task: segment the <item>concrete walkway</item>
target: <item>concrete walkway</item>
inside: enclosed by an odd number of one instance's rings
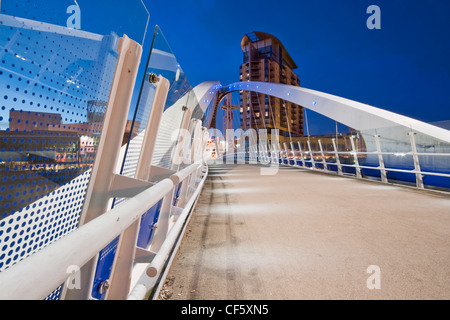
[[[210,167],[209,176],[167,277],[161,295],[164,299],[203,300],[286,299],[290,300],[311,299],[450,299],[450,196],[441,194],[318,173],[292,168],[281,168],[276,175],[260,176],[260,167],[247,165],[216,165]],[[380,284],[380,289],[369,289],[368,284],[372,287]],[[371,265],[380,269],[368,269]]]

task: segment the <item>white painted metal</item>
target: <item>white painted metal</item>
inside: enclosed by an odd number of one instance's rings
[[[142,54],[142,47],[137,43],[125,36],[120,39],[118,47],[119,56],[109,98],[101,134],[101,138],[99,143],[96,160],[93,167],[90,181],[86,192],[85,203],[79,221],[80,227],[105,213],[109,209],[110,201],[110,193],[119,160],[119,156],[121,148],[121,144],[125,131],[127,118],[137,74]],[[63,290],[63,299],[89,299],[92,288],[92,281],[95,271],[96,260],[94,259],[82,267],[81,272],[81,290]]]
[[[361,168],[359,163],[358,154],[356,150],[354,139],[354,138],[352,135],[350,138],[352,149],[352,154],[354,159],[356,172],[356,177],[358,178],[362,178]]]
[[[177,170],[180,166],[182,164],[187,162],[185,158],[186,151],[189,147],[190,139],[188,130],[191,119],[192,114],[192,110],[186,106],[184,113],[185,112],[178,136],[174,154],[174,158],[172,168],[172,170]]]
[[[322,159],[322,163],[325,171],[328,171],[327,164],[326,162],[324,153],[322,144],[320,138],[318,141],[319,146]]]
[[[294,145],[292,141],[291,140],[290,145],[291,151],[294,162],[294,166],[296,162],[295,161],[296,158]]]
[[[383,157],[381,150],[381,146],[379,140],[379,135],[374,135],[375,142],[376,144],[379,162],[379,167],[381,175],[381,181],[385,183],[387,183],[388,182],[387,175],[385,168]]]
[[[136,221],[121,234],[112,269],[110,279],[110,286],[106,293],[106,299],[122,300],[126,298],[130,289],[131,277],[136,251],[136,247],[140,225],[140,218]],[[151,111],[147,124],[135,175],[135,180],[148,182],[150,177],[150,171],[153,153],[155,146],[155,137],[157,133],[166,101],[170,85],[169,81],[163,77],[159,76],[156,84],[156,88],[152,104]]]
[[[58,286],[66,281],[71,274],[67,272],[74,266],[81,267],[90,261],[101,250],[127,228],[136,221],[150,208],[154,205],[173,188],[173,183],[170,179],[166,179],[136,196],[127,200],[124,204],[115,208],[84,225],[68,235],[8,269],[0,273],[0,281],[1,285],[0,300],[15,299],[43,299]]]
[[[217,94],[218,90],[222,87],[218,81],[208,81],[200,84],[195,87],[194,86],[193,92],[195,95],[200,107],[201,108],[204,113],[208,107],[214,100]]]
[[[198,186],[183,210],[183,211],[170,231],[165,242],[151,263],[146,265],[143,269],[143,271],[140,275],[128,298],[130,300],[142,300],[147,296],[149,292],[155,285],[172,250],[176,250],[179,245],[180,237],[183,233],[183,231],[189,220],[191,210],[197,200],[207,175],[207,172],[203,177]],[[192,173],[192,171],[196,172],[199,164],[192,164],[186,171],[182,173],[176,178],[174,178],[176,182],[181,176],[186,174],[188,171]]]
[[[160,76],[153,101],[151,112],[147,124],[144,136],[143,145],[145,152],[141,152],[137,167],[139,178],[146,181],[149,181],[151,176],[152,167],[151,165],[154,153],[156,142],[156,137],[158,133],[167,97],[170,84],[168,80]]]
[[[305,167],[303,151],[302,150],[301,144],[302,143],[298,142],[299,151],[300,155],[300,158],[302,162],[302,167]]]
[[[316,168],[315,164],[314,153],[312,151],[311,146],[309,138],[307,142],[310,158],[310,160],[312,164],[312,167],[311,167],[314,171]]]
[[[288,164],[289,164],[288,154],[288,150],[286,142],[283,142],[283,143],[285,158],[286,159]]]
[[[67,280],[71,275],[69,271],[73,266],[81,267],[90,261],[101,250],[121,233],[135,223],[150,208],[158,202],[173,189],[175,183],[187,180],[202,167],[200,163],[195,163],[170,179],[166,179],[128,200],[121,205],[111,210],[79,228],[72,233],[1,273],[0,278],[1,287],[0,294],[0,299],[5,300],[10,299],[35,300],[44,298],[56,287]],[[185,207],[181,218],[185,218],[189,213],[193,203],[201,190],[204,183],[200,183],[193,196]],[[170,230],[171,240],[180,230],[180,226],[174,227]],[[166,256],[166,251],[162,251],[157,261],[162,262],[161,258]],[[168,246],[165,241],[164,247]],[[51,265],[47,261],[52,261]]]
[[[336,162],[338,170],[338,175],[343,175],[342,166],[340,160],[338,151],[336,143],[336,139],[333,138],[332,140]]]
[[[240,90],[257,92],[280,98],[316,112],[356,130],[365,130],[381,128],[401,126],[410,129],[411,131],[423,133],[440,140],[450,143],[450,131],[407,117],[365,104],[314,90],[294,86],[265,82],[250,82],[237,82],[224,87],[224,92],[238,91]]]
[[[408,134],[410,139],[412,150],[414,165],[414,166],[416,173],[416,186],[421,189],[425,188],[424,187],[423,178],[421,171],[421,170],[419,159],[417,153],[417,148],[414,136],[416,134],[413,132],[409,132]]]
[[[125,36],[120,39],[118,48],[119,54],[116,71],[111,90],[111,94],[109,98],[100,140],[97,153],[98,155],[93,167],[90,182],[86,193],[85,204],[80,219],[80,226],[92,220],[107,211],[109,198],[107,196],[114,178],[115,171],[118,163],[122,140],[124,135],[128,113],[140,60],[142,53],[142,47],[137,43]]]

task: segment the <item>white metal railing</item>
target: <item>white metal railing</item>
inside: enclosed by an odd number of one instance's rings
[[[93,281],[99,253],[118,236],[119,240],[110,277],[102,286],[106,299],[129,299],[144,298],[157,282],[173,248],[177,242],[200,192],[207,174],[207,166],[202,158],[207,140],[204,129],[196,127],[192,143],[178,171],[161,168],[151,165],[155,147],[154,141],[160,124],[169,89],[169,81],[161,76],[157,77],[155,93],[134,178],[119,175],[118,171],[123,155],[121,151],[121,143],[126,127],[127,116],[142,51],[139,44],[124,36],[121,40],[118,48],[119,56],[97,154],[92,171],[78,228],[74,231],[0,273],[0,300],[44,299],[57,288],[62,287],[60,299],[92,299]],[[139,231],[141,216],[162,200],[162,204],[156,230],[148,248],[138,248],[136,243]],[[112,198],[127,198],[111,210]],[[178,196],[174,201],[176,188],[180,188]],[[181,140],[175,142],[176,148],[180,147]],[[190,118],[191,112],[186,112],[185,116]],[[187,126],[190,122],[184,121],[182,126]]]
[[[416,187],[422,189],[426,188],[422,179],[426,176],[435,176],[445,178],[450,178],[450,173],[425,171],[421,169],[419,156],[436,157],[448,157],[450,163],[450,153],[421,153],[417,151],[414,139],[414,133],[410,133],[411,148],[411,152],[382,152],[379,143],[377,135],[373,136],[377,145],[377,151],[370,152],[356,151],[354,143],[352,138],[352,151],[338,151],[336,146],[335,139],[332,139],[334,151],[323,151],[322,146],[319,139],[319,144],[320,150],[311,150],[310,145],[308,151],[302,151],[300,143],[298,145],[299,149],[290,149],[285,146],[284,150],[278,150],[278,157],[281,162],[287,161],[286,165],[290,165],[289,159],[295,161],[294,166],[329,172],[336,172],[328,169],[329,165],[337,166],[337,175],[351,175],[351,173],[344,173],[343,167],[356,169],[354,175],[358,178],[364,178],[361,172],[362,169],[376,170],[380,171],[381,181],[388,184],[387,171],[414,174],[416,177]],[[414,167],[412,170],[387,167],[384,160],[383,156],[412,156]],[[378,156],[378,166],[372,166],[362,165],[358,159],[367,155]],[[347,156],[354,163],[341,163],[341,156]],[[327,162],[325,154],[332,155],[335,162]],[[317,163],[321,164],[324,168],[317,168]],[[301,161],[301,166],[296,163],[297,161]],[[307,162],[312,166],[305,166]]]
[[[202,187],[205,176],[201,170],[204,164],[196,163],[183,170],[182,176],[176,174],[160,182],[128,200],[120,206],[111,210],[79,228],[73,232],[12,267],[0,273],[0,281],[1,285],[0,296],[1,300],[16,299],[43,299],[59,285],[68,281],[73,281],[77,277],[71,274],[72,270],[82,267],[94,257],[109,243],[140,218],[145,212],[162,199],[166,197],[172,198],[172,191],[176,183],[187,183],[188,189],[181,195],[179,200],[186,203],[186,209],[171,229],[161,250],[155,254],[153,261],[148,268],[149,279],[160,275],[162,267],[168,256],[168,250],[172,248],[175,243],[175,235],[178,235],[185,220]],[[144,286],[145,280],[141,277],[138,287],[134,290],[133,297],[137,296],[136,292]],[[70,290],[80,290],[75,287]],[[151,288],[146,287],[146,292]]]
[[[344,98],[305,88],[275,83],[247,81],[234,83],[224,87],[223,94],[235,91],[248,91],[268,95],[288,101],[318,113],[336,122],[365,134],[375,134],[373,138],[378,151],[370,154],[378,155],[382,182],[387,182],[387,172],[404,172],[416,175],[416,187],[424,189],[423,176],[438,176],[447,179],[450,168],[446,161],[444,166],[435,170],[440,172],[430,172],[422,170],[419,157],[423,156],[436,157],[447,157],[446,153],[450,148],[450,131],[408,117]],[[397,168],[387,168],[382,157],[389,154],[381,152],[378,133],[382,132],[388,137],[398,129],[402,132],[408,132],[411,148],[410,154],[413,158],[413,170],[405,170]],[[334,146],[334,153],[338,167],[338,174],[344,174],[342,169],[346,167],[354,167],[356,177],[362,178],[362,170],[366,167],[359,164],[359,157],[365,154],[355,149],[355,142],[351,138],[351,151],[341,152]],[[312,166],[310,168],[319,170],[318,165],[322,164],[326,170],[327,166],[324,156],[325,152],[319,144],[318,150],[312,150],[308,139],[307,144],[307,150],[303,151],[299,144],[298,149],[302,159]],[[436,153],[419,153],[414,139],[416,134],[435,144],[445,144],[444,148]],[[285,145],[283,149],[278,146],[272,153],[285,154],[298,148],[293,146],[289,148]],[[339,156],[351,154],[354,164],[339,163]],[[262,149],[261,159],[267,158],[267,152]],[[401,143],[408,143],[407,138],[403,136]],[[311,155],[306,161],[304,155]],[[369,166],[365,166],[369,169],[378,169]],[[317,156],[318,163],[314,156]]]
[[[378,136],[374,136],[377,146],[377,151],[366,152],[364,151],[357,151],[353,142],[351,151],[338,151],[335,139],[332,139],[333,151],[323,150],[320,140],[318,142],[319,150],[311,150],[311,143],[307,143],[308,148],[307,152],[303,150],[299,141],[296,149],[292,143],[289,149],[284,142],[284,148],[271,148],[267,146],[257,146],[261,149],[254,151],[254,146],[249,148],[250,150],[244,152],[238,148],[233,152],[224,154],[223,157],[219,157],[216,161],[222,161],[225,163],[247,163],[254,164],[258,163],[265,164],[272,163],[286,165],[335,174],[342,176],[354,176],[361,179],[369,178],[363,174],[363,169],[379,171],[381,183],[389,183],[387,172],[395,172],[411,174],[415,175],[415,179],[416,187],[420,189],[428,188],[423,181],[424,176],[433,176],[445,178],[450,178],[450,173],[426,171],[422,169],[419,157],[421,156],[441,158],[444,157],[448,158],[450,164],[450,153],[438,152],[440,153],[429,153],[417,152],[413,138],[414,134],[411,133],[411,151],[407,152],[382,152],[378,140]],[[384,156],[411,157],[414,169],[403,169],[386,166]],[[359,159],[367,156],[374,156],[378,158],[378,166],[363,165]],[[350,168],[354,169],[354,173],[350,172],[345,172],[344,168]],[[336,170],[329,169],[329,166],[335,166]],[[405,183],[405,181],[395,181],[395,183]],[[341,160],[344,158],[348,159],[345,163]],[[335,162],[329,162],[330,159]]]

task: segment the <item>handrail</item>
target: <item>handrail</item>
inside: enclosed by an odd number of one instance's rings
[[[136,284],[128,296],[128,300],[143,300],[147,294],[155,285],[162,272],[171,252],[180,242],[180,238],[183,234],[183,230],[186,226],[191,211],[196,202],[208,174],[207,166],[206,171],[196,190],[185,207],[174,225],[168,234],[166,239],[157,254],[149,264],[145,267],[145,271],[139,278]],[[194,166],[191,166],[179,172],[181,177],[181,172]],[[184,179],[188,176],[184,175]]]
[[[101,250],[124,230],[169,192],[173,186],[173,182],[169,179],[165,179],[134,197],[129,199],[121,205],[98,217],[38,252],[8,269],[0,273],[0,281],[1,285],[0,296],[1,300],[16,299],[43,299],[51,292],[68,278],[67,270],[72,266],[81,267]],[[102,230],[101,234],[97,230]]]
[[[95,256],[101,250],[148,210],[168,194],[174,188],[174,181],[168,178],[161,181],[120,205],[77,229],[65,237],[58,240],[35,254],[0,273],[0,300],[7,300],[15,299],[28,300],[43,299],[62,283],[66,281],[71,274],[69,270],[73,270],[73,267],[79,268]],[[186,179],[199,168],[199,163],[194,163],[183,170],[182,181]],[[170,233],[172,238],[178,229],[172,229]],[[165,254],[157,259],[160,264]],[[202,186],[197,187],[197,195]],[[102,230],[101,234],[97,230]]]
[[[307,151],[284,149],[280,149],[275,151],[270,151],[270,158],[274,161],[280,161],[282,165],[305,168],[311,170],[329,173],[334,173],[343,176],[351,176],[352,172],[343,172],[339,168],[345,167],[350,168],[355,168],[357,171],[361,169],[376,170],[380,171],[383,178],[383,173],[390,172],[396,172],[416,175],[416,187],[420,189],[426,189],[422,182],[418,180],[425,176],[433,176],[437,177],[450,178],[450,173],[442,172],[433,172],[421,169],[417,156],[444,157],[450,157],[450,153],[421,153],[412,151],[403,153],[393,152],[381,152],[337,151],[321,151],[313,150]],[[394,156],[399,154],[410,157],[414,160],[414,169],[404,169],[386,166],[384,162],[380,162],[378,166],[373,166],[361,164],[358,161],[354,163],[343,163],[338,159],[340,155],[350,155],[353,160],[363,155],[378,155],[380,158],[383,155],[389,155]],[[244,159],[245,155],[252,152],[236,152],[235,155],[240,160]],[[269,157],[268,152],[260,152],[258,154],[257,159]],[[329,153],[336,162],[330,162],[323,156]],[[337,172],[329,169],[329,165],[338,167]],[[319,155],[324,160],[319,163],[315,155]],[[366,179],[366,177],[356,175],[356,177]],[[382,178],[382,182],[389,183],[387,180]],[[305,163],[312,164],[306,167]],[[323,168],[317,167],[317,165],[322,165]],[[294,160],[294,165],[289,162]],[[401,181],[395,181],[395,183],[401,183]],[[297,161],[303,162],[299,165]],[[227,154],[227,156],[232,156],[232,154]],[[292,159],[288,155],[293,155]]]

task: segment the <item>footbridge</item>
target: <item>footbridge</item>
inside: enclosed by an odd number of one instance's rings
[[[1,108],[0,199],[0,299],[97,300],[190,299],[340,299],[381,298],[448,299],[450,290],[448,273],[450,234],[450,131],[375,107],[310,89],[264,82],[240,82],[228,85],[215,81],[192,87],[159,27],[155,28],[148,57],[142,53],[149,11],[137,0],[132,26],[105,35],[103,29],[81,30],[65,24],[68,19],[49,19],[40,11],[35,12],[17,1],[3,3],[0,18],[0,91],[5,105]],[[276,130],[240,130],[223,136],[230,142],[225,149],[218,145],[218,130],[212,123],[221,99],[226,94],[241,90],[261,93],[290,101],[347,127],[349,131],[331,136],[307,136],[296,141],[289,137],[281,138]],[[48,1],[47,5],[59,6],[62,1]]]

